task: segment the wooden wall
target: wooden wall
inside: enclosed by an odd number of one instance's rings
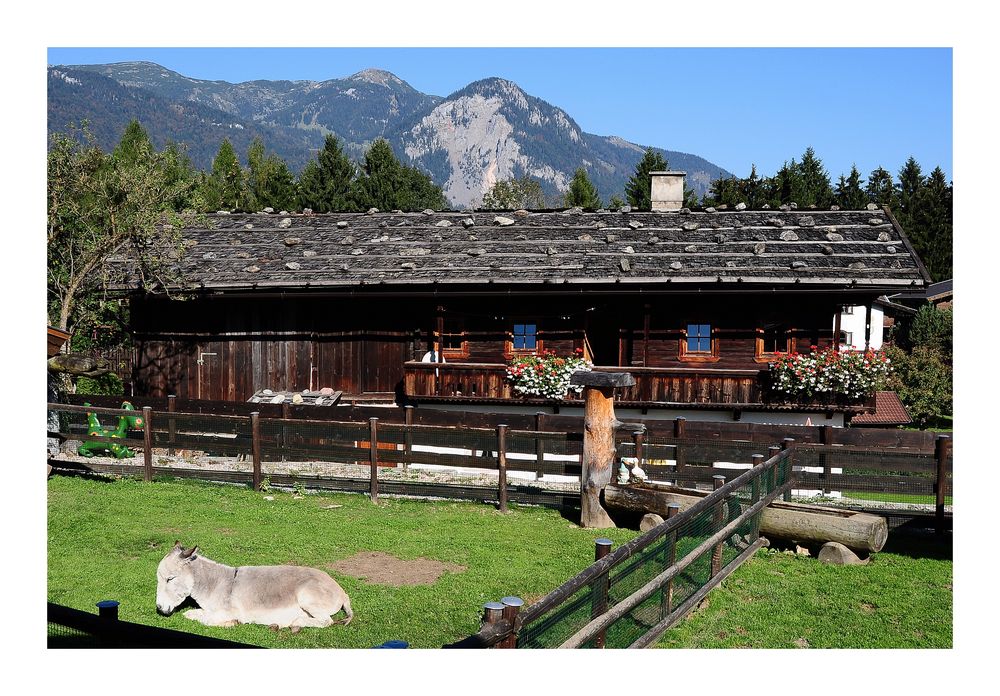
[[[290,295],[282,297],[210,297],[185,301],[135,297],[131,308],[138,359],[135,378],[136,395],[244,401],[259,389],[292,390],[331,388],[348,393],[400,391],[404,361],[421,358],[444,321],[466,332],[466,354],[448,361],[502,363],[509,357],[507,335],[513,323],[536,322],[543,347],[566,355],[586,345],[596,364],[655,367],[762,369],[766,366],[754,360],[757,327],[766,321],[786,321],[794,328],[797,351],[807,352],[809,345],[826,346],[831,342],[833,313],[846,299],[822,294],[797,298],[789,295],[763,296],[746,294],[726,297],[687,296],[643,298],[585,296],[566,298],[497,297],[493,298],[324,298]],[[681,361],[677,353],[686,323],[710,323],[718,329],[719,360],[706,363]]]

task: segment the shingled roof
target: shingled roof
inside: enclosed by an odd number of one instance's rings
[[[213,214],[190,219],[182,231],[187,249],[178,266],[188,286],[222,290],[317,288],[367,285],[496,284],[555,283],[592,285],[615,284],[670,285],[678,289],[700,284],[739,283],[754,285],[810,284],[819,286],[893,289],[922,288],[930,279],[899,226],[886,210],[846,211],[799,210],[630,212],[569,210],[564,211],[367,213],[295,214]]]

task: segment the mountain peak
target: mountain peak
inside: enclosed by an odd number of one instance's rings
[[[381,69],[371,68],[357,72],[346,79],[351,80],[361,81],[388,87],[392,85],[403,86],[407,84],[392,73]]]

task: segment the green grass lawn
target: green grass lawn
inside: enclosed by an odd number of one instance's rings
[[[244,487],[169,480],[146,483],[134,480],[96,481],[56,476],[48,482],[48,601],[92,612],[101,599],[119,599],[121,619],[269,647],[368,648],[392,639],[406,640],[412,647],[437,648],[478,629],[482,604],[515,594],[531,603],[591,563],[594,539],[606,535],[618,546],[637,534],[628,530],[583,530],[554,510],[518,506],[505,515],[484,504],[384,499],[376,506],[362,495],[328,494],[296,497],[276,491],[272,502]],[[694,615],[660,641],[664,647],[795,647],[800,639],[815,647],[951,647],[951,560],[910,556],[901,546],[876,555],[865,567],[824,567],[813,559],[763,552],[733,574]],[[379,551],[403,559],[426,558],[464,566],[464,571],[446,573],[432,584],[400,587],[378,585],[330,571],[351,597],[356,619],[348,626],[275,632],[261,625],[211,629],[181,616],[161,617],[155,613],[156,566],[177,539],[186,545],[198,544],[206,556],[228,565],[295,564],[322,567],[360,552]]]

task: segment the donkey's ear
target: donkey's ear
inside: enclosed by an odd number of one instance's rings
[[[190,549],[184,550],[181,551],[180,556],[183,559],[187,559],[192,558],[198,549],[199,547],[195,546]]]

